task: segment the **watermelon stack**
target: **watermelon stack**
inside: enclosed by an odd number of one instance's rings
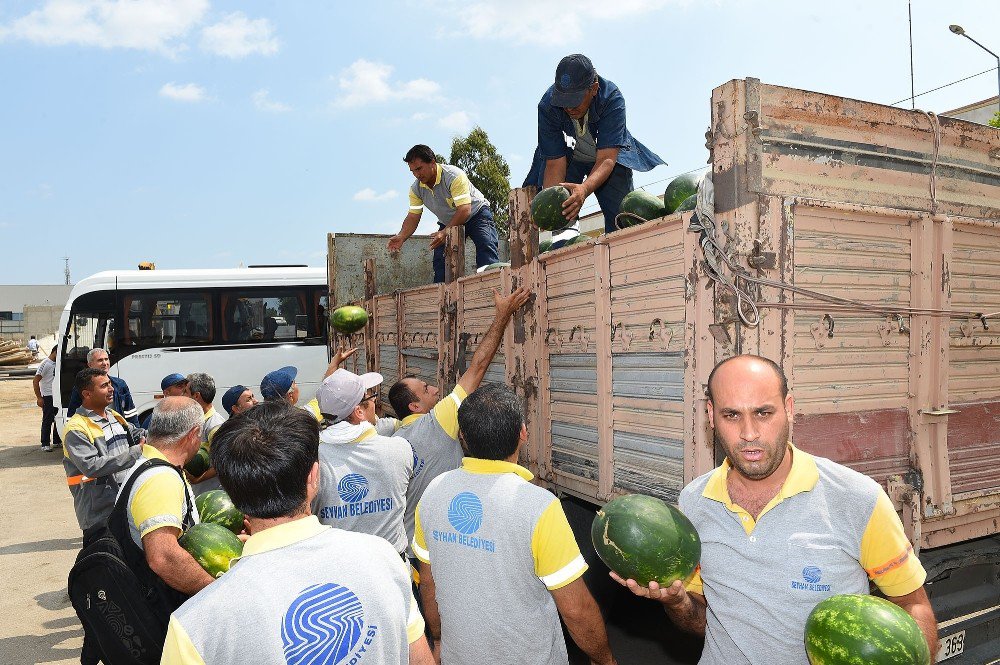
[[[229,570],[232,559],[239,557],[242,553],[243,543],[232,531],[220,525],[205,522],[194,525],[181,535],[178,542],[213,578],[217,578]]]
[[[657,197],[642,190],[634,190],[623,198],[620,209],[620,213],[627,213],[617,219],[618,228],[625,228],[664,216],[666,212],[662,201]]]
[[[694,173],[683,174],[673,179],[667,186],[664,194],[663,203],[665,210],[665,214],[671,214],[678,211],[680,206],[690,197],[696,195],[699,184],[707,171],[702,170]]]
[[[534,222],[540,229],[550,231],[558,231],[569,227],[572,223],[563,216],[562,205],[570,196],[569,192],[565,187],[559,186],[542,189],[534,198],[531,203],[531,215]]]
[[[195,498],[195,502],[201,522],[217,524],[226,528],[236,534],[242,533],[244,526],[244,515],[233,503],[228,494],[223,489],[215,489],[200,494]]]
[[[674,210],[674,212],[680,212],[691,211],[695,209],[697,204],[697,195],[695,194],[688,197],[681,202]]]
[[[591,535],[597,554],[606,565],[624,579],[633,579],[644,587],[654,580],[662,586],[668,586],[676,580],[686,581],[690,579],[700,561],[701,543],[693,524],[676,508],[655,497],[635,494],[614,499],[605,505],[597,514],[592,525]]]
[[[366,310],[360,306],[346,305],[338,308],[331,313],[329,318],[332,327],[338,332],[342,334],[349,335],[357,332],[363,329],[368,323],[368,315]]]
[[[858,663],[869,665],[931,665],[931,655],[925,638],[914,618],[896,604],[875,596],[856,594],[842,594],[829,597],[817,604],[807,619],[804,634],[806,652],[811,665],[852,665]]]

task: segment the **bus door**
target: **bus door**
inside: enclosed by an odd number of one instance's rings
[[[58,391],[61,398],[60,408],[65,408],[69,400],[77,373],[87,366],[87,354],[92,349],[104,349],[111,357],[112,352],[109,343],[114,329],[114,291],[109,290],[84,294],[76,299],[72,304],[67,328],[64,332],[58,384]]]

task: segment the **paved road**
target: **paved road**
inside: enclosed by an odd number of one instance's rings
[[[66,578],[81,542],[58,451],[44,453],[39,450],[40,410],[35,404],[30,378],[0,381],[0,576],[4,593],[0,594],[0,664],[78,663],[83,632],[66,594]]]

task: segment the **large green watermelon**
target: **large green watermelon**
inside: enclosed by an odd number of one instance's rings
[[[706,172],[702,170],[694,173],[683,174],[673,179],[667,186],[664,194],[663,203],[666,214],[671,214],[677,211],[679,205],[686,199],[697,192],[698,185]]]
[[[569,227],[572,223],[563,216],[562,204],[569,198],[570,194],[565,187],[555,186],[541,190],[534,198],[531,203],[531,210],[532,220],[540,229],[550,231],[557,231]]]
[[[657,197],[643,190],[634,190],[623,198],[620,209],[620,213],[628,213],[637,217],[624,216],[618,218],[618,227],[625,228],[643,223],[635,217],[648,221],[659,218],[666,214],[663,202]]]
[[[579,234],[565,241],[562,246],[563,247],[584,243],[591,239],[587,234]]]
[[[544,253],[551,250],[553,243],[551,239],[549,240],[544,240],[539,242],[539,247],[538,254]]]
[[[229,570],[231,560],[241,555],[243,547],[242,541],[230,530],[217,524],[205,522],[193,525],[179,538],[178,542],[212,577],[217,578]]]
[[[670,585],[675,580],[689,581],[700,560],[701,544],[694,526],[678,509],[655,497],[635,494],[614,499],[606,504],[597,514],[592,525],[591,535],[597,553],[603,562],[622,578],[633,579],[644,587],[654,580],[662,586]]]
[[[238,535],[244,528],[244,515],[233,503],[228,494],[223,489],[215,489],[200,494],[195,498],[195,502],[201,522],[213,523],[224,527]]]
[[[695,209],[697,204],[697,195],[695,194],[688,197],[681,202],[673,212],[680,212],[691,211]]]
[[[368,322],[368,315],[365,309],[358,306],[348,305],[337,308],[330,315],[330,322],[333,328],[338,332],[344,334],[352,334],[364,328]]]
[[[201,446],[193,458],[185,464],[184,469],[195,478],[199,477],[207,471],[211,466],[210,455],[208,450]]]
[[[807,619],[804,638],[807,656],[813,665],[929,665],[932,661],[926,640],[917,623],[907,612],[897,605],[879,597],[856,594],[843,594],[830,597],[817,604]]]

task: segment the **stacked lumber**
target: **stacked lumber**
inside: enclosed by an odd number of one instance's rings
[[[27,365],[35,361],[35,359],[31,351],[25,348],[15,341],[4,341],[0,343],[0,366],[23,365]]]

